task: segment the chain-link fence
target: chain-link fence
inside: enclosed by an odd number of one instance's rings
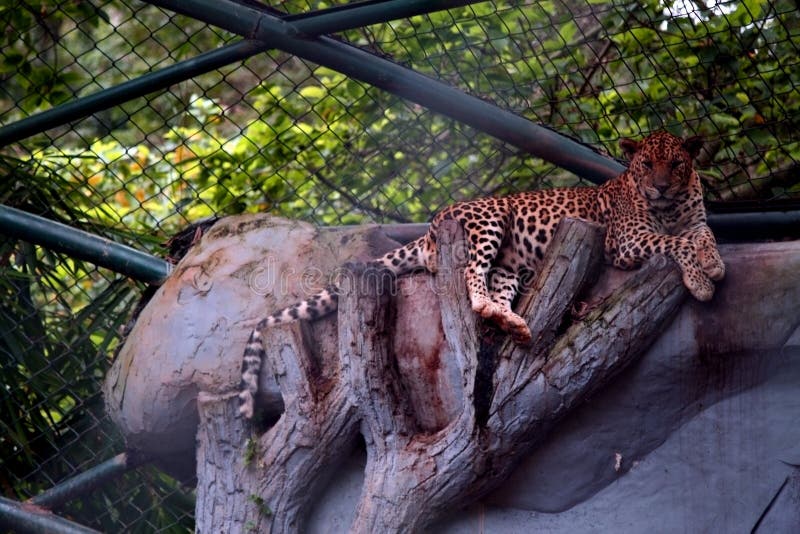
[[[161,255],[160,245],[188,224],[212,216],[259,211],[331,225],[370,222],[424,222],[435,210],[456,199],[586,182],[579,177],[475,128],[325,67],[281,51],[277,47],[129,101],[123,91],[116,105],[65,124],[43,123],[36,133],[7,144],[0,152],[0,202]],[[334,38],[439,80],[458,89],[614,156],[620,137],[639,137],[660,128],[707,137],[700,163],[711,211],[730,206],[785,207],[800,198],[800,90],[800,22],[796,2],[748,0],[742,2],[553,0],[509,4],[483,2],[343,31]],[[21,501],[120,452],[124,445],[103,413],[100,385],[129,314],[144,285],[54,251],[5,237],[0,242],[0,366],[2,409],[0,420],[0,488],[4,496]],[[6,1],[0,7],[0,121],[6,130],[21,120],[239,41],[239,36],[137,0]],[[100,530],[153,532],[191,529],[192,491],[152,468],[144,468],[62,509],[61,513]],[[293,20],[340,2],[284,1],[272,15]]]

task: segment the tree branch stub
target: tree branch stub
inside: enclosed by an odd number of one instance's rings
[[[471,430],[475,423],[475,404],[474,394],[478,351],[480,343],[478,337],[478,320],[471,308],[464,277],[464,272],[469,256],[464,231],[456,220],[445,220],[440,225],[438,231],[438,264],[435,284],[438,290],[442,323],[449,354],[453,355],[453,361],[440,363],[440,365],[453,366],[462,379],[463,395],[462,410],[458,420],[459,424],[466,425],[465,429]]]

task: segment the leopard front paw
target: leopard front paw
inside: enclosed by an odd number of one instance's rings
[[[483,318],[497,325],[500,329],[509,334],[514,342],[519,345],[524,345],[530,343],[532,339],[531,332],[523,318],[516,314],[512,311],[488,299],[476,299],[471,308]]]
[[[697,272],[695,273],[684,273],[683,280],[684,284],[696,300],[703,302],[710,301],[713,297],[715,289],[711,279],[702,272]]]
[[[510,335],[514,343],[518,345],[526,345],[532,342],[532,334],[527,324],[523,318],[516,314],[508,310],[502,316],[494,318],[495,321],[502,330]]]
[[[712,247],[708,248],[704,247],[697,247],[697,259],[703,271],[711,280],[716,281],[722,280],[725,275],[725,266],[716,247]]]
[[[478,314],[485,318],[491,316],[494,312],[494,308],[498,307],[497,304],[490,300],[489,298],[481,296],[471,296],[471,306],[473,311]]]

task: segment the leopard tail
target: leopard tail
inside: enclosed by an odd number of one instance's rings
[[[315,320],[338,309],[338,286],[331,285],[309,298],[277,311],[260,321],[252,331],[245,347],[242,363],[242,374],[239,391],[240,406],[239,411],[246,419],[251,419],[255,412],[255,399],[258,389],[258,378],[266,354],[263,346],[261,330],[275,325],[298,320]],[[432,234],[429,233],[406,245],[393,250],[381,257],[370,262],[368,266],[385,269],[394,274],[399,275],[421,268],[427,268],[433,239]]]

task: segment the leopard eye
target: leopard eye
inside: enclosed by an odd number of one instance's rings
[[[673,170],[678,168],[679,167],[683,164],[683,161],[681,160],[673,160],[671,164],[671,166]]]
[[[652,161],[648,160],[643,160],[643,165],[648,169],[652,170],[653,166]]]

